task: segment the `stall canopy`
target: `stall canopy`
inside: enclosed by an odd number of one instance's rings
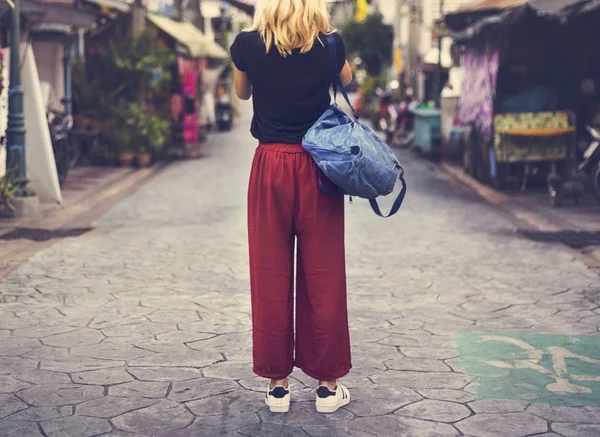
[[[452,13],[448,14],[444,17],[444,26],[452,35],[456,39],[467,39],[475,36],[484,30],[492,30],[498,27],[517,23],[529,17],[538,17],[563,22],[575,16],[591,12],[600,8],[600,0],[481,0],[465,6]]]
[[[151,22],[178,42],[179,50],[182,54],[191,58],[195,58],[208,57],[220,59],[227,59],[229,55],[225,49],[215,42],[206,37],[198,28],[191,23],[186,21],[179,22],[164,16],[148,13],[147,17]]]

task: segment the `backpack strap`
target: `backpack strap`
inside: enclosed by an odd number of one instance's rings
[[[346,89],[341,80],[339,73],[337,62],[336,43],[333,34],[329,34],[325,36],[329,52],[329,61],[331,73],[331,82],[333,87],[334,99],[334,104],[336,101],[338,87],[341,92],[345,100],[351,109],[356,122],[359,117],[358,113],[354,108],[349,99]]]
[[[392,216],[397,213],[401,206],[404,200],[406,194],[407,188],[406,183],[404,177],[404,172],[402,172],[399,178],[402,185],[402,189],[396,198],[388,215],[384,215],[382,214],[376,199],[369,199],[369,202],[373,211],[379,216],[384,218],[388,218]]]

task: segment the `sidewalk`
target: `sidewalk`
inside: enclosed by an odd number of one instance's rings
[[[62,188],[63,204],[59,205],[45,194],[39,192],[42,216],[37,219],[14,219],[0,218],[0,277],[12,270],[31,255],[53,243],[52,231],[60,230],[64,232],[77,231],[88,226],[92,219],[108,209],[119,200],[133,192],[146,181],[165,167],[163,163],[144,169],[109,167],[78,167],[72,170],[65,184]],[[34,234],[12,235],[8,238],[10,233],[24,228],[40,230]]]

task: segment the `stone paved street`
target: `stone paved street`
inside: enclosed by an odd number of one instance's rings
[[[205,159],[176,163],[94,223],[100,231],[62,241],[36,255],[0,281],[0,436],[23,437],[159,436],[178,437],[396,437],[525,437],[595,437],[600,436],[600,279],[565,250],[519,239],[508,221],[478,199],[453,187],[426,163],[408,152],[401,154],[411,189],[401,214],[389,220],[378,219],[361,199],[347,206],[347,252],[353,369],[345,380],[354,401],[333,415],[318,415],[314,410],[314,381],[295,371],[291,383],[294,404],[287,415],[271,415],[263,403],[264,382],[251,373],[250,310],[245,222],[246,185],[254,146],[248,132],[249,114],[245,106],[244,119],[233,133],[213,136]]]

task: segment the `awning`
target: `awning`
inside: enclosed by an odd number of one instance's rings
[[[21,0],[20,7],[22,15],[31,15],[35,16],[35,22],[52,23],[71,26],[73,28],[82,28],[88,30],[94,28],[96,24],[96,15],[80,11],[72,5],[66,4],[46,4],[31,0]],[[10,9],[8,2],[0,2],[0,15],[2,15]]]
[[[100,7],[100,8],[104,8],[108,10],[114,10],[119,12],[125,14],[129,13],[131,9],[130,5],[124,0],[84,0],[90,3],[94,4]]]
[[[575,16],[591,12],[600,8],[600,0],[483,0],[464,7],[444,17],[444,25],[453,35],[457,39],[465,39],[472,38],[485,28],[486,29],[518,23],[527,17],[538,17],[559,22],[563,22]]]
[[[226,59],[230,56],[225,49],[215,42],[206,37],[198,28],[188,21],[183,21],[179,22],[164,16],[148,13],[147,18],[155,25],[178,42],[178,50],[185,55],[194,58],[209,57],[221,59]]]

